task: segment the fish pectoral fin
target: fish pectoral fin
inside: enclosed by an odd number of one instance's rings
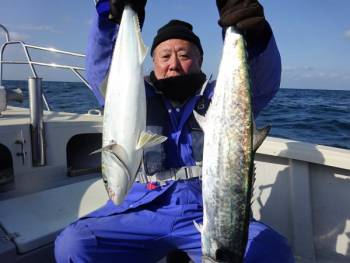
[[[198,223],[197,222],[193,220],[193,223],[197,230],[201,233],[202,233],[203,225]]]
[[[102,148],[98,149],[88,154],[91,155],[96,154],[102,152]]]
[[[206,126],[207,120],[206,116],[201,115],[199,114],[195,111],[193,111],[193,114],[197,122],[203,131],[205,132],[205,128]]]
[[[90,153],[89,155],[91,155],[102,152],[103,151],[109,150],[115,145],[117,145],[117,143],[113,142],[105,146]]]
[[[271,125],[269,125],[263,128],[259,129],[257,129],[254,120],[253,122],[253,151],[256,152],[257,150],[263,142],[266,137],[268,134],[271,128]]]
[[[162,143],[167,140],[167,137],[162,135],[159,135],[154,133],[142,131],[139,138],[138,142],[136,146],[136,150],[138,150],[142,148],[146,148],[154,146]]]

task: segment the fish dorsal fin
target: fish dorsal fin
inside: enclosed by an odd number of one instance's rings
[[[140,58],[139,63],[141,64],[143,63],[146,57],[148,51],[148,47],[144,44],[142,37],[140,23],[139,19],[137,15],[135,15],[134,18],[134,20],[136,31],[138,43],[139,53],[140,55],[139,60]]]
[[[136,150],[138,150],[142,148],[146,148],[154,146],[162,143],[167,140],[167,137],[162,135],[159,135],[154,133],[142,131],[139,138],[136,148]]]
[[[266,137],[268,134],[271,128],[271,125],[269,125],[259,129],[257,129],[254,120],[253,123],[253,151],[256,152],[257,150],[263,142]]]
[[[198,124],[205,133],[205,128],[207,124],[205,123],[207,123],[207,119],[206,116],[208,115],[202,116],[204,115],[201,115],[195,111],[193,111],[193,114]]]

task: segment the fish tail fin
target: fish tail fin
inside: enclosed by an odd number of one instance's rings
[[[154,133],[142,131],[139,137],[139,139],[136,148],[138,150],[142,148],[146,148],[154,146],[162,143],[167,140],[167,137],[165,136],[159,135]]]

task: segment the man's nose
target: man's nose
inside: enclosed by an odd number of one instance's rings
[[[170,67],[169,65],[170,70],[178,70],[179,68],[179,61],[176,55],[172,55],[174,56],[171,56],[169,63],[170,63]]]

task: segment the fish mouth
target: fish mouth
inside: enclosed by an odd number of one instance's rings
[[[112,200],[115,198],[115,193],[114,193],[109,185],[109,183],[107,179],[103,176],[103,182],[109,198]]]
[[[111,200],[115,201],[115,196],[116,198],[115,192],[109,187],[107,187],[107,189],[108,195]]]
[[[116,194],[115,190],[114,192],[110,187],[107,187],[107,191],[109,199],[112,200],[113,203],[117,205],[121,204],[122,203],[122,199],[121,201]]]

